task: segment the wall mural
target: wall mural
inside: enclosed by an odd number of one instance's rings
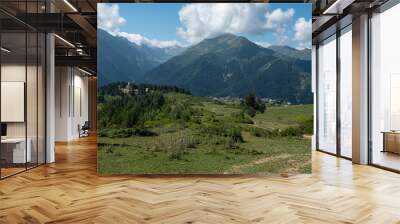
[[[313,97],[311,89],[311,4],[242,3],[174,4],[140,3],[116,4],[98,3],[98,173],[103,174],[294,174],[311,172],[311,136],[313,132]]]

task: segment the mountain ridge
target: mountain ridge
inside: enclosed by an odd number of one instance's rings
[[[138,45],[121,36],[114,36],[102,29],[98,29],[98,45],[100,46],[98,50],[98,56],[99,86],[116,81],[132,81],[139,82],[143,80],[143,74],[177,54],[181,53],[184,48],[170,48],[172,47],[160,48],[153,47],[146,45]]]
[[[244,96],[250,93],[254,93],[261,97],[284,100],[293,103],[312,103],[311,84],[311,49],[300,50],[287,46],[278,46],[262,47],[244,37],[228,33],[222,34],[216,37],[208,38],[177,53],[169,55],[161,54],[161,50],[145,46],[140,46],[130,41],[125,38],[102,33],[107,31],[100,31],[99,40],[99,86],[116,81],[133,81],[139,83],[144,83],[179,86],[188,90],[197,95],[224,96]]]
[[[310,88],[311,78],[311,62],[305,54],[295,49],[289,49],[285,52],[281,52],[267,48],[262,47],[252,42],[244,37],[236,36],[232,34],[224,34],[213,38],[206,39],[193,46],[189,47],[181,54],[171,58],[148,72],[144,76],[144,81],[148,83],[167,85],[175,85],[189,90],[196,95],[225,96],[244,96],[252,92],[261,97],[280,99],[295,103],[308,103],[312,102],[312,96]]]

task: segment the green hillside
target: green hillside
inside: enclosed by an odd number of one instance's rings
[[[262,102],[255,98],[256,107],[249,106],[247,100],[193,96],[184,90],[176,87],[142,85],[131,87],[130,91],[126,91],[126,83],[118,83],[99,90],[98,115],[99,119],[98,136],[98,171],[103,174],[165,174],[188,173],[193,174],[212,173],[216,174],[227,173],[309,173],[311,155],[309,138],[303,136],[312,133],[312,105],[279,105],[271,106],[267,105],[264,112],[259,108]]]
[[[179,86],[189,90],[195,95],[208,96],[232,96],[243,97],[252,92],[258,96],[264,98],[278,99],[297,104],[312,103],[311,84],[311,51],[307,50],[299,50],[287,47],[278,47],[264,48],[254,43],[243,37],[230,34],[226,34],[210,39],[206,39],[195,45],[188,48],[187,50],[163,63],[151,70],[144,75],[144,82],[158,84]]]

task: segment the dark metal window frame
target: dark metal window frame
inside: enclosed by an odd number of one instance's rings
[[[372,45],[372,21],[374,13],[383,13],[393,7],[400,3],[400,0],[389,0],[382,5],[377,8],[368,11],[368,15],[367,45],[368,46],[367,61],[368,67],[367,71],[368,93],[367,100],[368,106],[367,104],[368,109],[367,114],[368,123],[367,127],[368,135],[367,142],[368,140],[368,165],[370,165],[378,168],[397,173],[400,173],[400,170],[399,170],[382,165],[374,163],[373,160],[373,145],[372,134],[373,136],[372,129],[372,103],[373,105],[372,98],[373,89],[372,86],[372,52],[373,54]]]
[[[393,172],[400,173],[400,170],[399,170],[373,163],[373,152],[372,129],[372,91],[372,63],[371,59],[372,55],[372,36],[371,21],[373,17],[373,13],[382,13],[396,5],[400,4],[400,0],[389,0],[382,5],[377,8],[366,11],[368,13],[367,48],[368,46],[367,61],[367,86],[368,90],[367,91],[367,100],[368,106],[367,112],[368,122],[367,127],[368,135],[367,139],[368,143],[368,159],[367,164],[375,167]],[[319,65],[318,52],[319,44],[317,44],[316,47],[316,105],[316,150],[325,153],[345,159],[353,160],[340,154],[340,146],[337,150],[336,154],[319,149],[319,127],[318,123],[319,115],[318,105],[319,89],[318,87],[319,83],[319,71],[318,67]],[[335,33],[318,42],[320,43],[324,41],[337,33]],[[340,36],[336,36],[337,46],[339,41]],[[341,94],[337,92],[336,97]],[[341,30],[345,29],[347,26],[341,29]],[[336,122],[340,121],[340,117]],[[340,84],[338,81],[336,84]],[[338,140],[337,145],[338,147]]]
[[[25,137],[25,169],[3,177],[1,165],[0,168],[0,180],[2,180],[27,171],[31,169],[36,168],[47,163],[47,33],[42,32],[32,27],[25,23],[25,29],[21,33],[25,35],[25,66],[24,103]],[[27,156],[28,139],[28,135],[27,102],[27,94],[28,56],[28,33],[36,34],[36,137],[36,162],[28,164],[33,166],[28,167]],[[39,77],[39,68],[38,70],[39,62],[39,34],[43,34],[42,44],[44,44],[44,50],[40,51],[45,55],[42,55],[42,60],[44,60],[42,72],[42,81],[44,84],[43,89],[44,87],[44,97],[42,106],[44,110],[44,116],[41,117],[44,124],[43,137],[44,144],[42,151],[44,153],[43,158],[43,163],[39,163]],[[6,32],[0,32],[0,47],[2,44],[2,34]],[[0,53],[0,69],[2,65],[2,53]],[[2,150],[1,143],[0,145],[0,159]],[[36,10],[38,11],[38,5],[39,1],[37,0]],[[27,4],[25,4],[25,10],[27,13]],[[1,68],[0,70],[0,83],[1,81]],[[1,122],[1,114],[0,116],[0,124]],[[11,33],[18,33],[17,31]],[[1,97],[1,91],[0,92],[0,99]],[[47,12],[47,6],[46,9]],[[0,89],[1,90],[1,84]],[[0,108],[1,111],[1,105]]]
[[[341,132],[340,103],[341,103],[340,98],[340,93],[341,69],[340,60],[341,62],[340,53],[340,37],[345,33],[344,30],[348,29],[348,27],[352,25],[352,23],[348,24],[341,28],[338,23],[334,25],[336,28],[336,32],[319,41],[319,42],[316,46],[316,106],[316,151],[322,152],[331,155],[335,156],[349,160],[352,160],[352,158],[342,155],[341,150]],[[319,148],[319,115],[320,117],[319,110],[319,50],[319,45],[327,40],[333,36],[336,36],[332,41],[336,41],[336,62],[335,60],[336,66],[336,152],[334,153],[327,151],[323,149]],[[346,32],[352,32],[351,31]]]

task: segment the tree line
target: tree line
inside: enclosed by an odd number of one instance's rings
[[[128,82],[119,81],[119,82],[110,83],[110,84],[100,87],[98,91],[99,95],[99,99],[103,99],[101,97],[105,95],[109,95],[114,96],[119,95],[123,93],[123,90],[128,90],[125,93],[132,95],[142,95],[147,93],[150,91],[173,92],[187,94],[191,95],[191,92],[183,88],[176,86],[161,85],[147,84],[140,84]]]

